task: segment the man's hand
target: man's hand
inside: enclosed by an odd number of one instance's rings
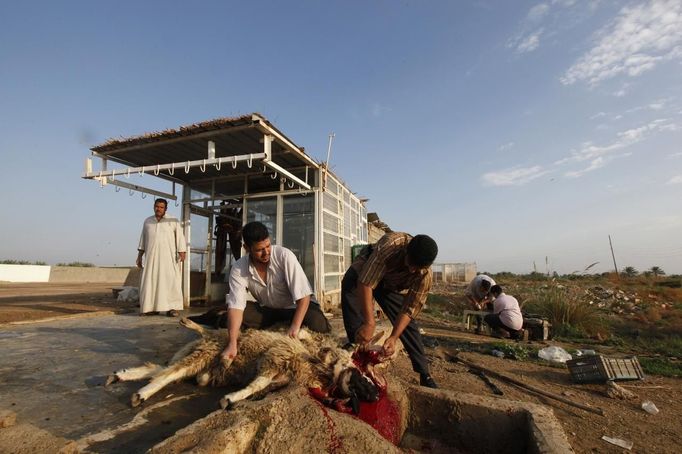
[[[221,355],[221,361],[224,363],[230,363],[237,355],[237,347],[236,343],[234,343],[230,342],[222,352]]]
[[[294,339],[298,339],[298,335],[300,328],[293,325],[289,328],[287,335],[292,338]]]
[[[390,336],[385,340],[382,350],[382,355],[386,357],[388,357],[392,356],[395,352],[395,346],[397,338]]]
[[[136,260],[136,266],[141,269],[143,268],[142,263],[142,257],[140,256],[138,256]]]
[[[179,252],[179,260],[180,262],[184,262],[186,257],[186,252]]]
[[[375,327],[374,323],[363,323],[357,331],[355,335],[355,342],[361,345],[365,345],[369,343],[372,338],[374,334]]]

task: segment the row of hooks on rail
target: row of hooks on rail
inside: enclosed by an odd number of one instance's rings
[[[246,160],[248,169],[253,167],[253,154],[249,154],[249,158]],[[151,168],[155,176],[159,175],[161,171],[161,164],[157,164],[155,168]],[[205,173],[207,164],[206,159],[203,159],[199,167],[202,173]],[[130,178],[131,170],[128,168],[119,174],[125,176],[126,180]],[[191,166],[191,161],[187,161],[183,166],[186,174],[189,173]],[[172,176],[175,174],[175,163],[171,163],[171,166],[167,173]],[[238,162],[236,156],[234,156],[231,163],[233,169],[237,169]],[[220,171],[223,163],[219,160],[214,164],[215,170]],[[145,168],[143,165],[137,172],[139,176],[143,176],[145,172]],[[113,169],[110,178],[114,181],[116,177],[116,169]],[[101,181],[103,177],[103,170],[100,170],[98,177]]]
[[[130,197],[134,196],[136,191],[133,189],[128,189],[128,193]],[[139,191],[142,199],[146,199],[146,198],[148,194],[142,191]],[[115,190],[116,194],[117,193],[121,191],[121,187],[116,185]],[[176,199],[174,202],[175,207],[179,207],[179,201]],[[104,184],[100,187],[104,188]]]

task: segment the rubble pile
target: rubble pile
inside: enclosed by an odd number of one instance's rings
[[[634,314],[653,306],[664,310],[672,307],[672,303],[668,302],[660,301],[656,295],[650,294],[643,296],[636,293],[628,293],[620,289],[610,289],[599,286],[593,286],[584,290],[584,293],[590,305],[595,305],[599,308],[612,313],[621,315]]]

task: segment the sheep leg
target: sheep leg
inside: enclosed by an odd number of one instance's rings
[[[264,375],[260,375],[245,387],[242,389],[225,395],[220,401],[221,408],[224,409],[228,408],[236,402],[249,398],[254,394],[265,389],[273,382],[275,375],[268,376]]]
[[[179,349],[173,356],[169,361],[168,364],[173,364],[188,355],[193,351],[197,344],[203,340],[199,339],[187,344]]]
[[[113,374],[108,376],[105,386],[107,386],[118,381],[136,381],[151,377],[162,370],[164,368],[159,365],[151,363],[145,363],[145,365],[137,367],[122,369],[114,372]]]
[[[189,377],[191,374],[190,368],[186,366],[182,367],[172,367],[172,366],[161,371],[161,373],[153,377],[149,384],[145,386],[132,396],[131,401],[131,406],[136,407],[169,384],[176,381]]]

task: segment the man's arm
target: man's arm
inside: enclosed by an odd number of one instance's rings
[[[385,341],[383,347],[383,354],[386,356],[391,356],[395,351],[395,344],[405,329],[410,323],[412,319],[405,313],[401,312],[398,316],[393,327],[391,334]]]
[[[142,258],[144,254],[144,250],[138,250],[138,255],[136,261],[136,266],[141,269],[142,267]]]
[[[358,280],[357,285],[357,291],[364,321],[363,323],[355,334],[355,341],[360,344],[368,344],[374,334],[375,328],[373,297],[373,289],[369,286],[363,283]]]
[[[304,318],[308,309],[310,302],[310,296],[308,295],[296,301],[296,309],[288,332],[288,336],[294,338],[298,338],[298,333],[302,324]]]
[[[228,344],[221,354],[221,360],[225,362],[232,361],[236,356],[238,352],[238,342],[239,332],[243,318],[243,310],[230,308],[228,311]]]

